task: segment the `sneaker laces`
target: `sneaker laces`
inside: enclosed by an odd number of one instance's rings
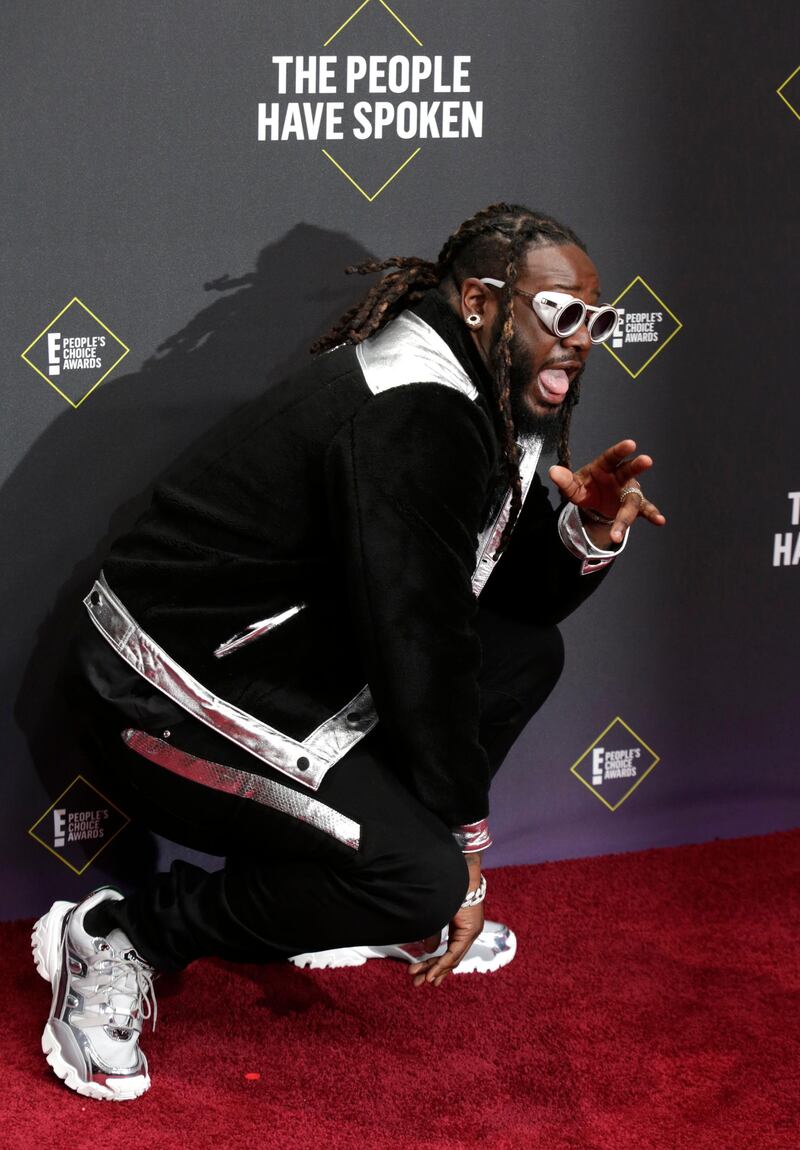
[[[131,949],[120,955],[106,940],[100,940],[98,956],[103,956],[110,952],[112,957],[98,957],[89,968],[98,978],[92,987],[86,987],[114,1014],[123,1013],[112,1000],[112,996],[118,996],[128,1000],[130,1008],[124,1011],[131,1019],[138,1017],[143,1021],[151,1020],[151,1028],[155,1031],[157,1016],[157,1004],[154,986],[155,971]]]

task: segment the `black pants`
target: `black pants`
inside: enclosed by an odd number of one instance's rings
[[[174,775],[125,747],[119,732],[131,722],[108,698],[116,691],[104,689],[105,701],[84,697],[82,708],[89,716],[100,769],[115,776],[109,780],[126,811],[166,837],[195,849],[224,856],[224,868],[212,873],[180,860],[120,902],[103,902],[90,916],[86,925],[99,934],[118,926],[156,969],[176,971],[198,957],[214,955],[237,961],[271,961],[302,952],[357,945],[377,945],[418,940],[436,932],[451,919],[467,890],[467,868],[449,828],[418,802],[393,772],[379,725],[328,772],[314,797],[361,825],[360,847],[354,848],[297,819],[248,799],[222,793]],[[563,666],[563,646],[558,628],[521,624],[481,609],[477,623],[484,653],[481,674],[481,739],[495,774],[517,736],[554,687]],[[169,721],[171,744],[194,755],[250,772],[255,767],[253,757],[174,708]],[[92,631],[83,644],[83,666],[92,665],[92,650],[108,664],[106,642]],[[132,687],[148,703],[149,685],[142,679]],[[290,780],[275,772],[275,781],[300,791]],[[131,674],[120,658],[120,684]],[[162,698],[152,691],[155,708]]]

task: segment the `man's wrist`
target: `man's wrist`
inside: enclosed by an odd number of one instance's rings
[[[607,551],[617,551],[620,544],[611,539],[610,530],[613,520],[608,524],[595,521],[586,517],[583,511],[579,510],[583,531],[590,541],[597,549]]]
[[[481,876],[478,883],[475,887],[470,886],[464,900],[461,905],[461,909],[475,907],[484,901],[487,886],[485,877]]]
[[[468,871],[468,884],[467,895],[471,895],[479,889],[483,880],[482,877],[482,851],[464,855]]]
[[[558,518],[558,531],[563,544],[572,555],[583,561],[582,573],[598,570],[612,562],[624,549],[630,534],[627,530],[621,544],[610,540],[610,534],[601,536],[593,537],[590,531],[607,532],[607,526],[593,521],[586,522],[575,504],[567,502],[562,509]]]

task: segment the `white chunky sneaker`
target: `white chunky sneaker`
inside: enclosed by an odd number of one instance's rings
[[[110,888],[100,888],[81,903],[57,902],[34,926],[31,941],[37,972],[53,985],[52,1008],[42,1036],[42,1048],[51,1067],[67,1086],[84,1096],[106,1100],[130,1100],[144,1093],[150,1085],[146,1058],[137,1045],[144,1020],[152,1015],[155,1022],[155,998],[152,985],[153,969],[141,959],[125,934],[116,928],[106,937],[93,937],[83,928],[84,915],[101,901],[122,899],[122,894]]]
[[[439,948],[430,952],[425,951],[423,943],[353,947],[305,953],[291,957],[289,961],[300,968],[325,969],[359,966],[371,959],[392,958],[412,964],[421,962],[430,957],[437,957],[446,951],[448,931],[444,928]],[[496,970],[510,963],[515,956],[517,943],[515,934],[506,925],[486,920],[483,930],[452,973],[456,975],[468,973],[484,973]]]

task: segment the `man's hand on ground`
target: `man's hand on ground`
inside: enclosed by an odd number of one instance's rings
[[[460,908],[449,925],[448,946],[444,954],[436,958],[429,959],[409,967],[409,972],[416,987],[428,984],[439,986],[444,979],[458,964],[482,931],[484,922],[484,911],[483,902],[476,906],[467,908]]]
[[[471,907],[460,907],[449,925],[447,950],[443,954],[408,967],[415,987],[427,984],[439,986],[444,979],[458,964],[481,933],[484,923],[484,906],[483,902]],[[465,853],[464,858],[468,874],[468,893],[477,891],[481,885],[482,851]],[[428,942],[432,950],[438,946],[438,938],[432,937]]]
[[[550,468],[549,476],[565,498],[579,507],[584,507],[613,520],[612,524],[604,525],[592,522],[586,524],[587,532],[598,546],[621,543],[627,530],[637,517],[642,517],[659,527],[667,521],[664,516],[653,503],[636,493],[640,489],[637,477],[654,465],[651,457],[644,455],[628,458],[637,446],[633,440],[626,439],[609,448],[592,462],[575,471],[557,465]],[[620,503],[620,494],[626,488],[638,489],[627,494]]]

